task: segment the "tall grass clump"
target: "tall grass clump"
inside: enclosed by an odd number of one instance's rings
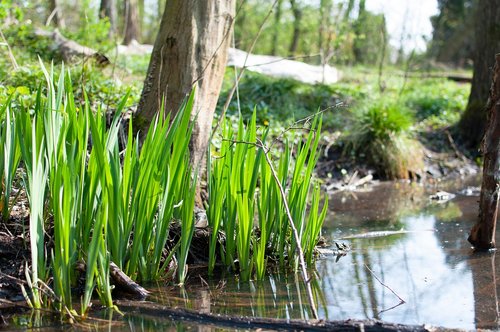
[[[255,111],[246,127],[241,119],[235,133],[229,120],[224,121],[221,131],[222,140],[218,148],[214,147],[210,153],[209,193],[208,212],[209,224],[214,231],[211,235],[209,273],[213,273],[217,255],[221,255],[221,263],[238,271],[242,280],[248,280],[254,276],[261,280],[270,266],[268,261],[281,262],[282,267],[296,267],[296,253],[297,243],[292,234],[292,228],[284,207],[284,198],[288,202],[295,227],[298,231],[299,239],[309,263],[313,262],[314,247],[317,242],[322,224],[326,216],[327,200],[323,205],[323,210],[319,210],[319,191],[315,191],[313,207],[307,211],[308,203],[314,187],[313,170],[317,160],[321,118],[315,116],[304,143],[300,138],[297,147],[285,142],[283,150],[277,153],[276,162],[269,157],[270,152],[266,146],[267,130],[260,139],[257,134],[256,117]],[[218,254],[216,250],[217,239],[221,231],[223,239]],[[295,149],[297,158],[293,164],[291,155]],[[280,187],[289,194],[285,197],[281,194]]]
[[[171,219],[179,220],[182,226],[181,238],[172,251],[178,251],[179,281],[183,283],[187,273],[186,260],[194,228],[194,198],[197,179],[192,177],[188,147],[193,126],[190,119],[193,102],[192,94],[173,118],[157,116],[147,133],[143,145],[139,149],[139,138],[133,136],[132,119],[124,136],[121,114],[126,106],[127,94],[118,105],[111,123],[107,126],[107,116],[101,108],[92,111],[88,99],[80,106],[76,106],[70,74],[63,67],[57,76],[52,67],[48,70],[42,65],[47,87],[38,91],[33,111],[22,108],[16,114],[15,121],[10,121],[12,115],[7,107],[3,107],[1,115],[8,121],[2,121],[2,137],[13,137],[17,145],[11,147],[8,139],[4,140],[3,148],[8,159],[5,163],[12,169],[18,162],[17,154],[21,155],[26,176],[24,181],[30,204],[30,245],[32,256],[31,270],[27,274],[28,288],[25,293],[30,304],[35,308],[52,306],[59,311],[75,314],[72,305],[74,298],[73,288],[78,278],[76,265],[82,263],[86,270],[84,292],[81,302],[81,313],[85,315],[96,291],[102,304],[108,307],[113,307],[110,278],[110,263],[114,263],[133,279],[141,282],[155,280],[165,276],[174,253],[165,254]],[[53,229],[52,242],[48,242],[47,229]]]
[[[403,179],[414,178],[423,173],[423,152],[420,143],[411,137],[410,133],[412,118],[408,110],[404,106],[384,100],[379,100],[366,105],[360,109],[346,144],[345,153],[355,153],[358,157],[364,157],[379,173],[383,177],[390,179]]]

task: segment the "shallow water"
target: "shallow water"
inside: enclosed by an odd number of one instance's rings
[[[335,320],[352,318],[359,319],[375,318],[394,323],[420,324],[469,329],[484,328],[499,329],[498,297],[500,290],[496,275],[500,275],[500,265],[495,260],[496,253],[474,253],[465,238],[477,215],[477,196],[458,195],[448,202],[438,203],[429,199],[429,195],[437,191],[437,187],[426,187],[403,183],[381,183],[367,192],[337,193],[331,197],[331,213],[322,233],[327,239],[350,244],[352,250],[339,259],[333,255],[326,255],[317,260],[317,275],[313,289],[317,299],[320,318]],[[208,313],[279,318],[310,318],[311,314],[300,276],[276,274],[261,282],[240,283],[230,274],[223,280],[207,280],[192,271],[186,290],[173,287],[149,287],[154,292],[149,300],[171,307],[184,307]],[[123,319],[113,325],[113,330],[218,330],[220,327],[173,321],[160,313],[146,315],[129,307]],[[387,230],[408,232],[389,236],[343,239],[348,235]],[[455,192],[472,184],[477,184],[477,179],[440,185],[440,189]]]

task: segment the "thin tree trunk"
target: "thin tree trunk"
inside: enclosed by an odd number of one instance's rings
[[[349,21],[350,17],[350,15],[354,7],[354,0],[349,0],[347,6],[346,11],[344,12],[344,16],[343,20],[345,24],[346,23]]]
[[[360,41],[362,37],[361,35],[362,27],[365,24],[366,18],[365,0],[360,0],[358,7],[358,16],[353,28],[355,37],[353,48],[353,52],[355,61],[355,63],[361,63],[363,58],[363,53],[362,47],[360,47],[361,42]]]
[[[282,13],[282,0],[278,0],[276,4],[275,13],[275,18],[273,34],[272,39],[272,44],[271,55],[276,55],[277,53],[278,40],[280,28],[280,24]]]
[[[193,115],[197,116],[190,147],[192,158],[192,162],[196,167],[200,166],[205,154],[211,129],[212,121],[224,74],[235,11],[235,0],[168,0],[153,50],[136,116],[139,126],[146,127],[159,110],[162,99],[166,100],[165,111],[175,114],[183,101],[192,89],[193,85],[197,83]]]
[[[468,104],[466,109],[462,116],[458,126],[462,139],[467,146],[473,148],[478,148],[484,133],[487,114],[484,107],[488,98],[489,90],[489,82],[491,82],[491,61],[500,50],[500,27],[498,23],[500,20],[500,0],[490,0],[486,1],[477,1],[476,5],[475,22],[475,31],[474,64],[473,79]]]
[[[50,0],[49,3],[49,13],[47,20],[47,24],[51,23],[52,21],[54,25],[59,28],[65,28],[65,23],[61,10],[60,6],[58,6],[57,1],[58,0]]]
[[[296,0],[290,0],[290,4],[294,18],[293,27],[293,32],[292,39],[289,50],[289,54],[291,57],[295,56],[298,47],[298,43],[300,38],[301,26],[302,14],[302,10]]]
[[[125,0],[125,30],[123,44],[128,46],[133,40],[137,41],[139,38],[139,31],[140,23],[139,19],[138,0]]]
[[[101,0],[100,4],[99,13],[99,18],[101,19],[108,18],[110,25],[110,36],[116,33],[116,5],[115,0]]]
[[[495,238],[496,224],[498,212],[500,175],[500,153],[499,149],[500,145],[500,54],[497,54],[493,75],[493,80],[490,91],[490,95],[487,106],[488,120],[486,131],[482,145],[482,149],[484,156],[483,175],[479,207],[479,219],[472,229],[468,240],[478,249],[489,249],[495,247]]]

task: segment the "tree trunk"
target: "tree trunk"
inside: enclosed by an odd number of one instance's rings
[[[60,6],[58,6],[57,1],[58,0],[50,0],[49,3],[49,12],[47,18],[47,23],[53,22],[54,25],[58,28],[65,28],[65,22],[63,16],[61,12]]]
[[[350,15],[354,7],[354,0],[349,0],[347,6],[345,13],[344,11],[344,15],[343,22],[345,23],[349,22],[350,18]]]
[[[477,1],[475,17],[475,26],[474,69],[472,86],[467,107],[458,125],[461,137],[465,145],[472,148],[478,148],[485,129],[486,119],[486,110],[484,107],[488,98],[489,86],[491,79],[491,65],[496,53],[500,52],[500,27],[498,22],[500,22],[500,0],[491,0],[487,1]]]
[[[193,85],[197,83],[193,115],[197,115],[190,147],[193,165],[200,166],[205,154],[211,129],[214,112],[222,84],[230,41],[231,31],[235,14],[235,0],[168,0],[166,4],[160,27],[152,53],[150,62],[136,116],[140,127],[147,126],[159,110],[162,98],[166,100],[165,111],[175,114],[183,101],[192,89]]]
[[[130,45],[133,40],[137,41],[139,38],[139,19],[138,0],[125,0],[125,30],[123,44],[126,45]]]
[[[488,121],[485,136],[484,136],[482,149],[484,156],[483,175],[479,207],[479,217],[478,221],[473,227],[470,235],[468,239],[477,249],[489,249],[495,247],[495,235],[498,210],[500,177],[500,72],[500,54],[497,54],[493,75],[493,80],[490,91],[490,95],[486,109],[488,113]]]
[[[272,39],[272,44],[271,55],[277,55],[277,50],[279,33],[280,29],[280,24],[282,13],[282,0],[278,0],[276,4],[275,13],[275,18],[273,34]]]
[[[293,32],[292,39],[289,50],[289,54],[291,57],[295,56],[298,47],[299,37],[300,39],[301,26],[302,14],[302,10],[296,0],[290,0],[290,4],[294,18],[293,27]]]
[[[362,38],[362,26],[365,24],[366,18],[365,0],[360,0],[358,7],[358,16],[354,24],[353,31],[354,29],[354,42],[353,49],[354,59],[355,63],[361,63],[363,58],[363,50],[361,46],[362,44],[361,40]]]
[[[116,32],[116,5],[115,0],[101,0],[100,4],[99,13],[99,18],[101,19],[108,18],[110,25],[110,36],[114,35]]]

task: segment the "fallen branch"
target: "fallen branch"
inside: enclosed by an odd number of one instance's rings
[[[236,329],[290,330],[303,331],[402,331],[404,332],[445,331],[445,328],[438,328],[425,325],[411,325],[395,324],[384,322],[377,320],[345,320],[341,321],[317,320],[282,319],[254,317],[235,316],[207,313],[181,308],[171,308],[150,302],[117,301],[116,304],[124,311],[126,315],[132,316],[139,315],[140,317],[151,316],[148,318],[153,319],[183,320],[194,322],[198,324],[214,325],[228,327]]]
[[[115,284],[128,293],[132,294],[137,297],[141,299],[145,299],[150,293],[144,288],[135,282],[122,271],[114,262],[110,262],[110,275],[113,280]]]
[[[139,299],[144,299],[151,293],[138,284],[125,274],[114,262],[110,262],[110,277],[114,283],[117,288]],[[77,262],[76,269],[83,274],[86,270],[86,264],[83,262]]]
[[[15,70],[19,69],[19,65],[18,65],[16,60],[8,43],[2,31],[0,29],[0,36],[2,40],[3,46],[6,46],[8,51],[9,58],[13,66],[14,70]]]
[[[62,57],[65,62],[72,62],[79,58],[87,58],[94,57],[100,65],[106,65],[110,63],[109,59],[106,56],[91,48],[80,44],[63,36],[56,28],[54,31],[49,31],[41,29],[35,29],[34,33],[36,37],[50,38],[53,42],[53,47],[59,51]]]

